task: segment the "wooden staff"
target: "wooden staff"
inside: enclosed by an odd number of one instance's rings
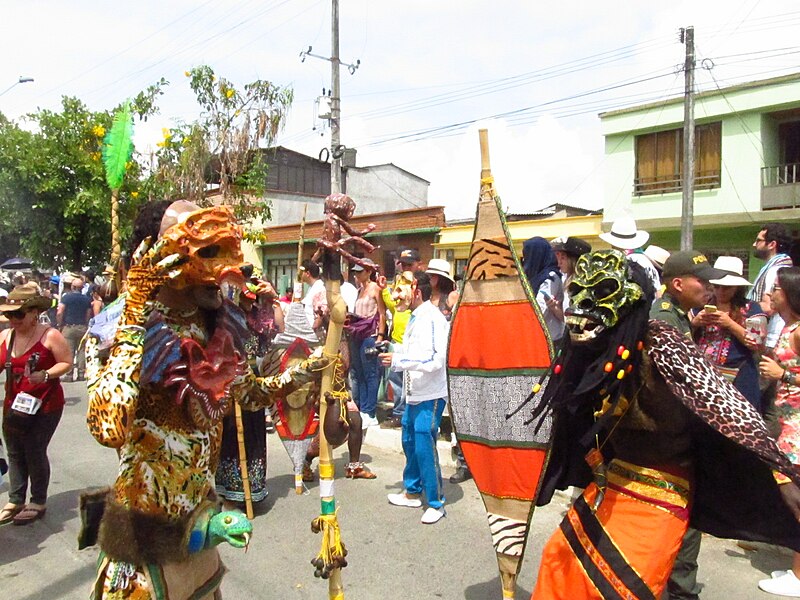
[[[336,269],[337,278],[329,277],[326,282],[327,301],[330,313],[330,320],[324,350],[324,355],[330,357],[337,357],[346,315],[346,305],[340,294],[340,283],[338,279],[338,269]],[[321,504],[322,514],[331,514],[335,515],[336,503],[333,493],[334,465],[331,449],[324,434],[320,431],[320,443],[319,464]],[[324,399],[326,393],[331,391],[335,366],[335,362],[331,362],[323,371],[322,376],[320,394],[320,423],[324,423],[328,406]],[[336,568],[331,572],[329,580],[329,600],[344,600],[344,592],[340,569]],[[329,484],[331,492],[331,496],[322,496],[326,479]],[[326,253],[326,260],[334,260],[338,262],[339,258],[336,253]]]
[[[302,279],[302,272],[300,268],[303,260],[304,233],[306,217],[307,204],[304,204],[302,217],[300,225],[297,260],[298,269],[294,288],[292,301],[298,303],[301,301]],[[302,495],[304,490],[303,477],[302,473],[295,473],[294,477],[295,483],[295,489],[296,495]]]
[[[303,259],[304,233],[305,227],[307,204],[304,204],[302,218],[300,224],[299,238],[297,260],[297,273],[296,280],[293,291],[293,302],[301,302],[302,298],[302,272],[301,267]]]
[[[242,415],[242,410],[239,402],[234,402],[235,412],[235,420],[237,437],[238,443],[240,468],[245,502],[246,515],[249,520],[253,520],[254,516],[250,482],[248,470]]]

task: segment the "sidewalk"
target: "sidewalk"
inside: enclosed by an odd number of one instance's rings
[[[379,427],[371,427],[366,430],[363,443],[364,448],[377,448],[386,451],[392,451],[402,454],[401,429],[382,429]],[[440,439],[437,442],[437,448],[440,464],[443,467],[455,469],[455,461],[452,459],[450,442]]]

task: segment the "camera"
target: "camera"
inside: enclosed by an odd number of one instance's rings
[[[375,346],[364,350],[365,356],[370,357],[377,357],[381,353],[387,352],[389,350],[390,342],[385,340],[386,341],[376,342]]]

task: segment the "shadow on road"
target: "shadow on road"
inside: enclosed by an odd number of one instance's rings
[[[464,591],[464,596],[465,600],[485,600],[489,598],[499,598],[502,594],[502,587],[499,576],[494,579],[489,581],[468,586]],[[515,592],[515,598],[524,599],[530,598],[532,592],[517,586]]]
[[[43,598],[83,598],[88,597],[93,582],[96,576],[96,568],[91,564],[87,564],[63,577],[54,581],[51,581],[46,585],[36,590],[36,592],[19,598],[17,600],[40,600]]]
[[[772,571],[790,569],[792,560],[792,554],[790,550],[766,544],[746,542],[756,548],[755,550],[733,549],[726,549],[724,553],[728,556],[747,559],[753,568],[768,577]]]
[[[28,525],[18,526],[11,524],[2,525],[0,531],[0,565],[7,564],[38,553],[42,542],[52,535],[58,534],[64,531],[64,523],[74,518],[77,512],[79,490],[72,490],[49,496],[47,504],[47,513],[43,518]]]

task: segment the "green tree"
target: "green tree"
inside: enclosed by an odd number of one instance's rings
[[[75,269],[89,265],[100,265],[108,258],[110,245],[110,192],[105,182],[101,153],[103,138],[111,123],[113,111],[91,111],[78,98],[64,97],[59,111],[43,110],[27,115],[24,120],[28,126],[24,128],[0,114],[0,254],[0,259],[19,253],[32,259],[38,267]],[[129,229],[135,212],[143,198],[140,190],[141,166],[134,160],[120,192],[121,221]],[[144,119],[157,110],[155,101],[166,81],[162,79],[132,100],[135,114]]]
[[[259,149],[270,146],[283,125],[293,97],[292,90],[261,79],[238,88],[229,80],[217,76],[209,66],[199,66],[185,73],[203,113],[200,119],[166,130],[156,156],[158,167],[144,186],[151,197],[187,198],[203,206],[211,204],[213,199],[208,197],[209,184],[217,186],[223,202],[233,207],[238,217],[244,222],[270,219],[270,204],[264,197],[267,165]],[[245,232],[251,239],[259,237],[256,229]]]

